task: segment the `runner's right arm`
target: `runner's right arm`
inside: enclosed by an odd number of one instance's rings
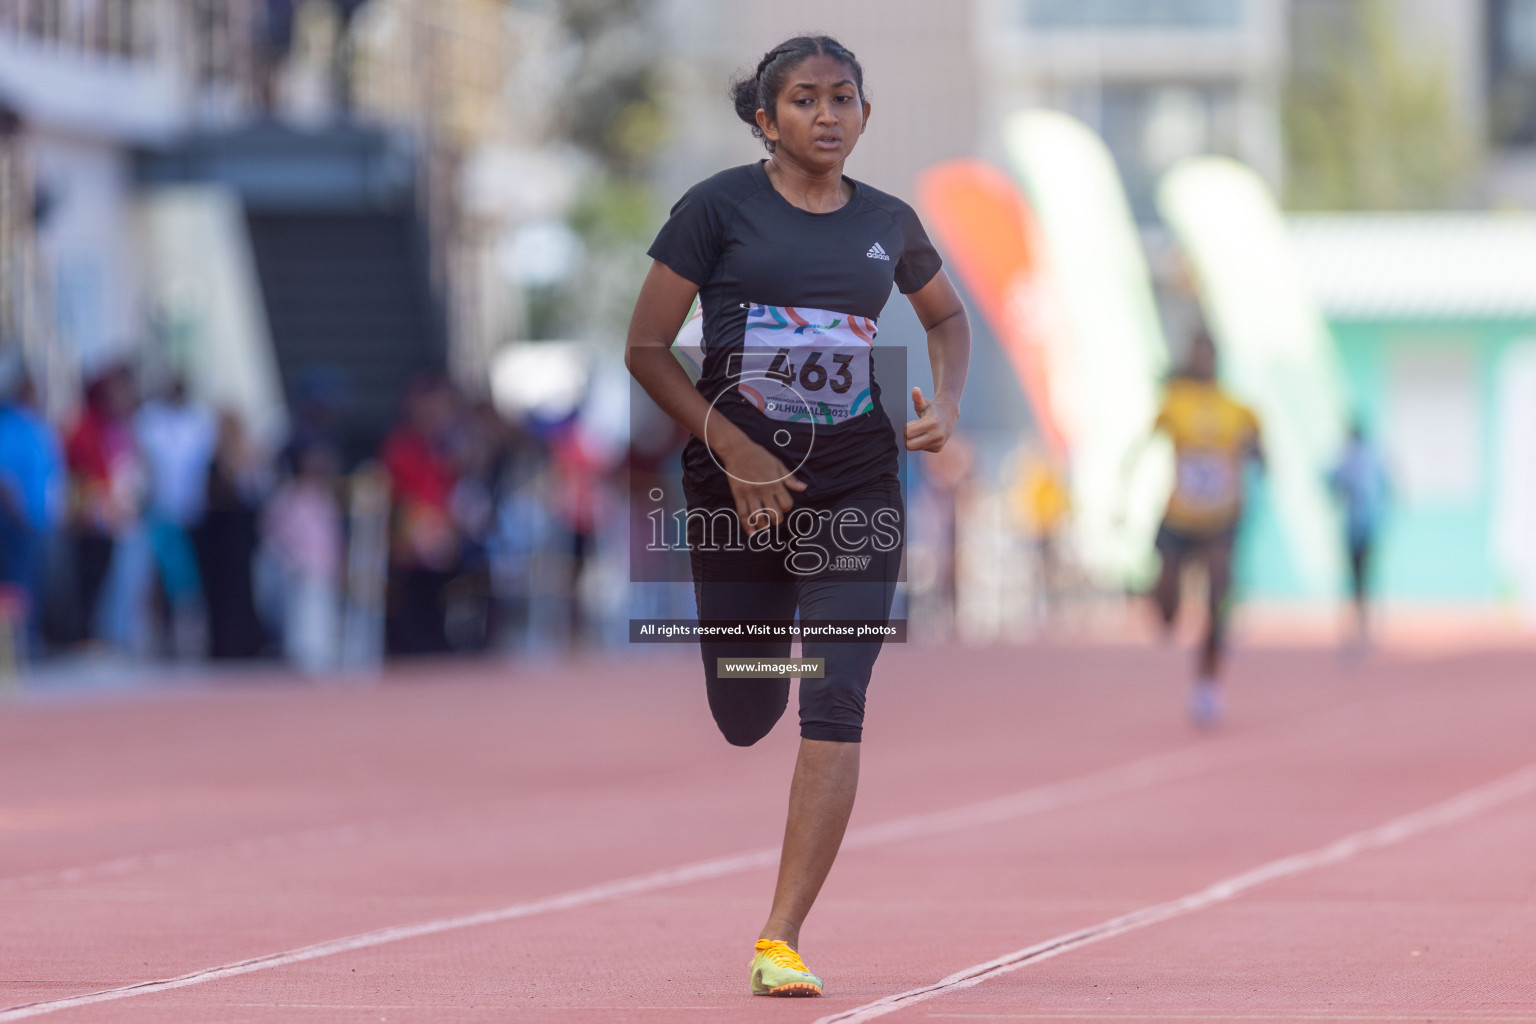
[[[657,260],[653,262],[636,302],[627,338],[625,360],[628,370],[660,408],[712,449],[726,471],[739,518],[749,536],[787,514],[793,506],[792,491],[803,491],[806,485],[787,472],[782,462],[748,436],[724,415],[711,416],[711,408],[669,350],[691,307],[699,287]],[[773,481],[760,484],[748,481]]]

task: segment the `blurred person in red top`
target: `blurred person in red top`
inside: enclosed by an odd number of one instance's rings
[[[133,528],[140,516],[145,477],[130,420],[134,404],[132,376],[127,366],[114,366],[98,374],[87,386],[80,416],[70,431],[66,445],[66,463],[70,475],[69,524],[74,573],[76,620],[72,625],[72,640],[95,639],[97,610],[117,542]]]
[[[445,590],[460,564],[461,542],[453,517],[452,500],[458,475],[452,455],[452,433],[458,410],[457,396],[448,383],[436,376],[421,376],[412,381],[405,394],[403,422],[386,438],[380,455],[390,481],[393,500],[389,583],[386,616],[386,643],[392,654],[433,654],[449,650],[445,627]]]

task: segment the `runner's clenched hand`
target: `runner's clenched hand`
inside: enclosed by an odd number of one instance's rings
[[[742,437],[715,450],[726,472],[738,515],[748,536],[772,526],[783,519],[793,507],[793,492],[805,491],[807,485],[790,473],[779,459],[762,446]]]
[[[941,451],[953,432],[958,418],[958,409],[951,403],[937,397],[932,401],[925,400],[920,387],[913,387],[912,392],[913,406],[919,418],[905,423],[905,441],[907,450],[936,452]]]

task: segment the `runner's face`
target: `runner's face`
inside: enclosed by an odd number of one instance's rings
[[[818,55],[808,58],[789,71],[776,100],[775,118],[770,119],[765,111],[758,111],[758,121],[768,139],[775,144],[775,150],[810,168],[827,169],[838,168],[851,152],[863,131],[869,112],[869,104],[863,101],[849,67],[832,56]]]

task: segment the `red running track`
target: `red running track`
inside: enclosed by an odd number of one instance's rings
[[[795,739],[792,719],[753,750],[727,747],[709,721],[694,655],[678,652],[546,667],[442,666],[401,671],[376,688],[312,688],[273,678],[95,699],[23,701],[0,709],[0,1022],[532,1021],[822,1021],[1536,1020],[1536,675],[1529,652],[1379,660],[1351,670],[1325,652],[1246,652],[1233,661],[1230,725],[1214,737],[1192,733],[1179,717],[1187,657],[1171,651],[1026,648],[956,651],[889,648],[872,687],[860,798],[849,842],[804,933],[804,955],[829,984],[823,1000],[755,1000],[745,994],[750,945],[767,907]],[[952,978],[914,1000],[889,998]]]

